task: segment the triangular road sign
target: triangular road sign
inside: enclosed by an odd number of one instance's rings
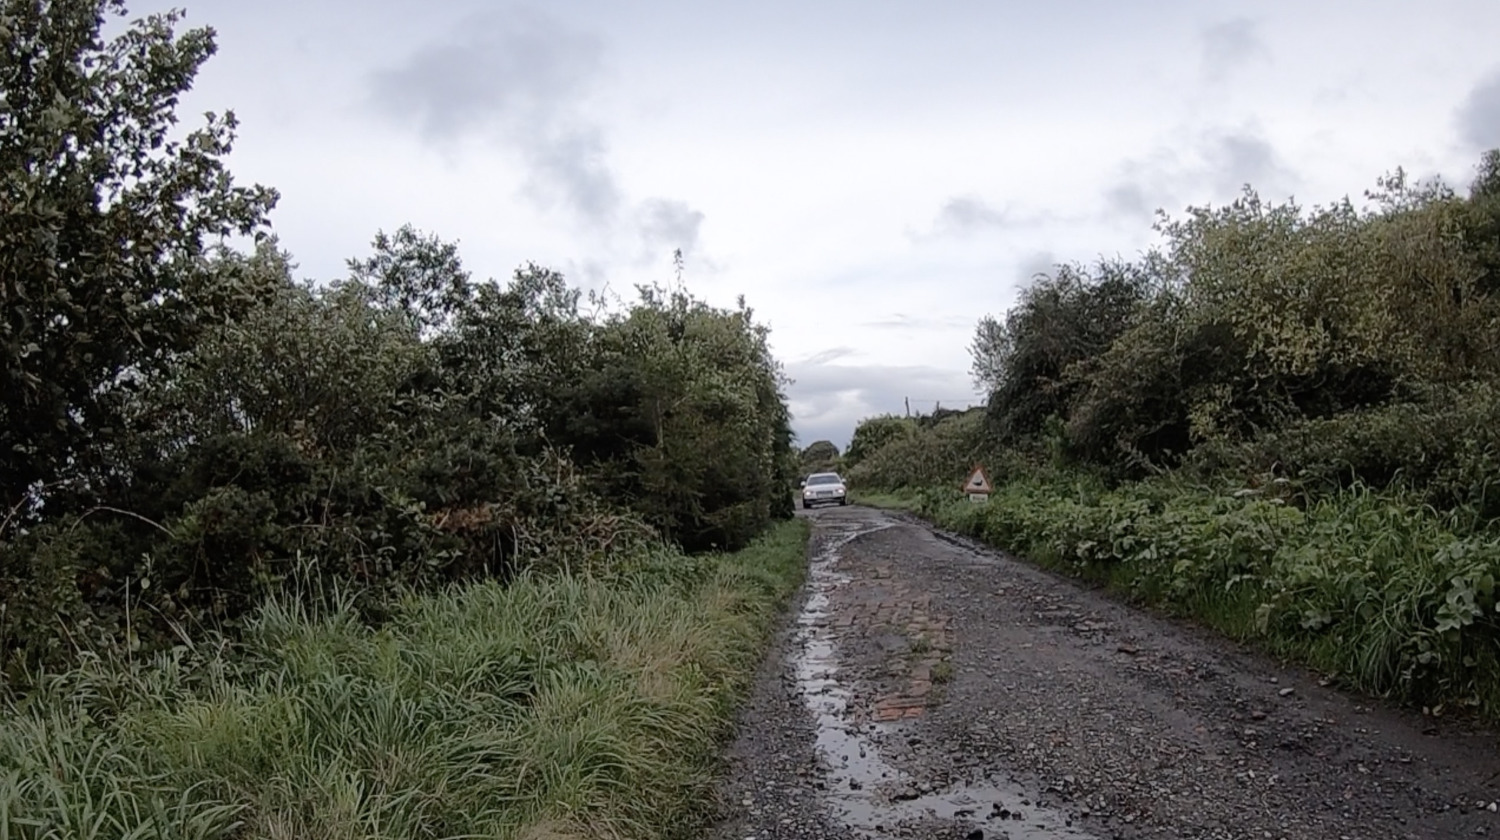
[[[990,494],[993,490],[992,485],[982,466],[976,465],[964,484],[963,489],[965,493],[974,494]]]

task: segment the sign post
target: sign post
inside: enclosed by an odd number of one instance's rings
[[[993,487],[982,465],[976,465],[964,483],[963,491],[972,503],[984,503],[993,491]]]

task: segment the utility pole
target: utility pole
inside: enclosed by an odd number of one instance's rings
[[[910,408],[909,397],[904,397],[905,409],[905,415],[908,419],[910,416]]]

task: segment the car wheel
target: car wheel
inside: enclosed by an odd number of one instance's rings
[[[811,509],[812,505],[808,502],[803,502],[802,506],[804,510]]]
[[[846,506],[847,504],[847,499],[840,499],[839,504],[841,506]]]

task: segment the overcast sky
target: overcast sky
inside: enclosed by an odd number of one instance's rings
[[[504,278],[528,260],[564,270],[577,285],[631,295],[634,283],[671,280],[671,251],[684,250],[688,290],[720,306],[741,295],[773,329],[773,346],[795,383],[788,389],[801,444],[827,437],[842,447],[861,416],[975,402],[966,347],[980,315],[1005,311],[1027,278],[1057,262],[1136,255],[1153,243],[1152,211],[1228,201],[1249,181],[1267,198],[1317,204],[1360,194],[1393,167],[1467,186],[1481,149],[1500,146],[1500,3],[1494,0],[1227,2],[1201,0],[989,2],[568,0],[531,4],[466,0],[185,0],[189,25],[213,25],[219,44],[183,111],[234,109],[243,126],[230,168],[283,193],[272,223],[306,279],[342,277],[345,259],[365,254],[374,232],[408,224],[457,242],[475,276]],[[134,4],[132,16],[168,7]]]

